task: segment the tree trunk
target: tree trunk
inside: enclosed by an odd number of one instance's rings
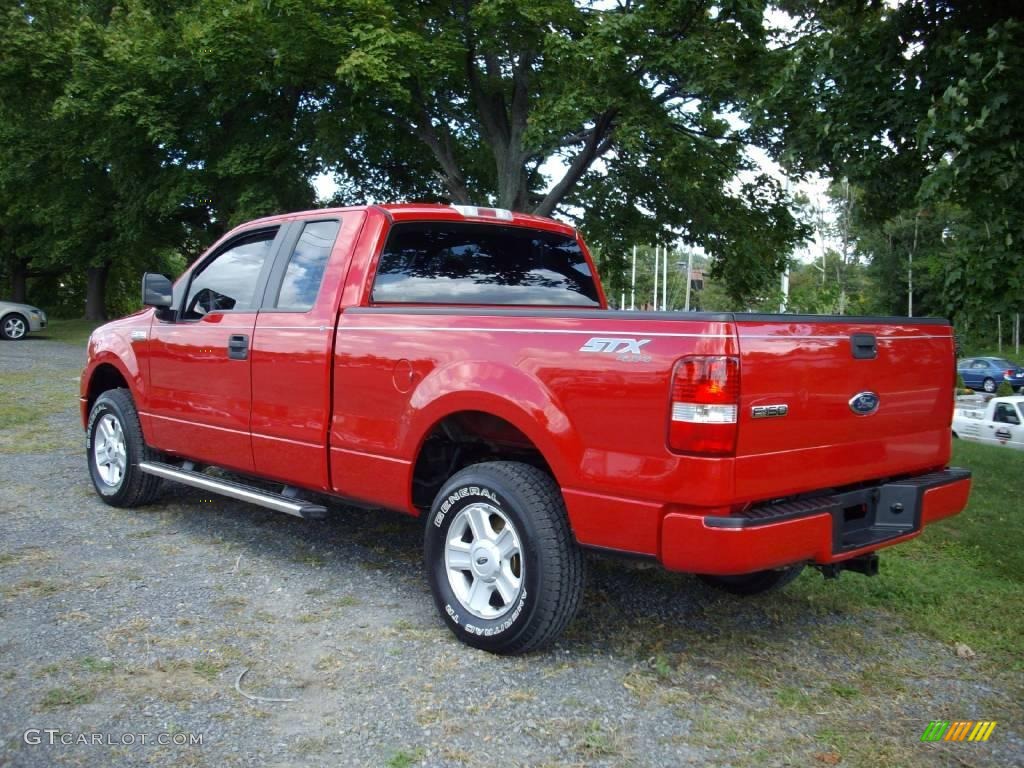
[[[28,271],[26,262],[16,259],[12,262],[10,279],[11,297],[11,301],[18,303],[25,303],[27,298],[27,283]]]
[[[107,319],[105,303],[106,288],[110,265],[109,261],[99,266],[90,266],[87,271],[87,284],[85,316],[87,320],[96,321],[103,321]]]

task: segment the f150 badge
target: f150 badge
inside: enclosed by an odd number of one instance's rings
[[[774,404],[770,405],[765,405],[753,406],[751,410],[751,417],[755,419],[774,418],[783,417],[788,414],[788,404]]]
[[[650,343],[650,339],[591,337],[579,350],[579,352],[613,354],[618,361],[630,363],[635,362],[650,362],[651,357],[641,352],[643,346]]]

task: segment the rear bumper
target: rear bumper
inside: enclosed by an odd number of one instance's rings
[[[663,518],[658,559],[670,570],[717,575],[735,575],[805,562],[829,564],[913,538],[929,523],[960,513],[967,504],[971,482],[970,471],[952,468],[942,471],[830,495],[822,495],[779,504],[757,506],[736,515],[720,517],[670,513]]]

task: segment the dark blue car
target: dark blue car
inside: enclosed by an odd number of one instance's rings
[[[967,387],[991,393],[995,392],[1000,382],[1007,381],[1016,392],[1024,388],[1024,369],[1004,359],[996,357],[976,357],[959,360],[957,367],[958,371]]]

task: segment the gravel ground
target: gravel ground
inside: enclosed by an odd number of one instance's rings
[[[99,503],[88,480],[77,410],[77,377],[85,355],[78,347],[38,338],[0,345],[0,375],[27,384],[24,394],[5,390],[3,398],[24,398],[53,412],[35,423],[0,430],[0,765],[333,766],[493,765],[524,766],[1023,765],[1019,673],[995,674],[940,643],[912,633],[886,612],[842,616],[785,593],[751,601],[718,595],[691,578],[633,562],[590,558],[586,607],[553,649],[523,658],[498,658],[458,645],[437,618],[421,571],[419,523],[400,515],[335,506],[325,522],[303,521],[177,486],[166,486],[158,503],[141,510],[117,510]],[[986,744],[921,744],[920,732],[931,719],[994,719],[1000,723]],[[57,729],[71,742],[101,734],[102,744],[25,742],[25,729]],[[159,734],[202,737],[202,745],[152,744]],[[235,684],[243,670],[242,692],[290,702],[255,701],[240,695]]]

